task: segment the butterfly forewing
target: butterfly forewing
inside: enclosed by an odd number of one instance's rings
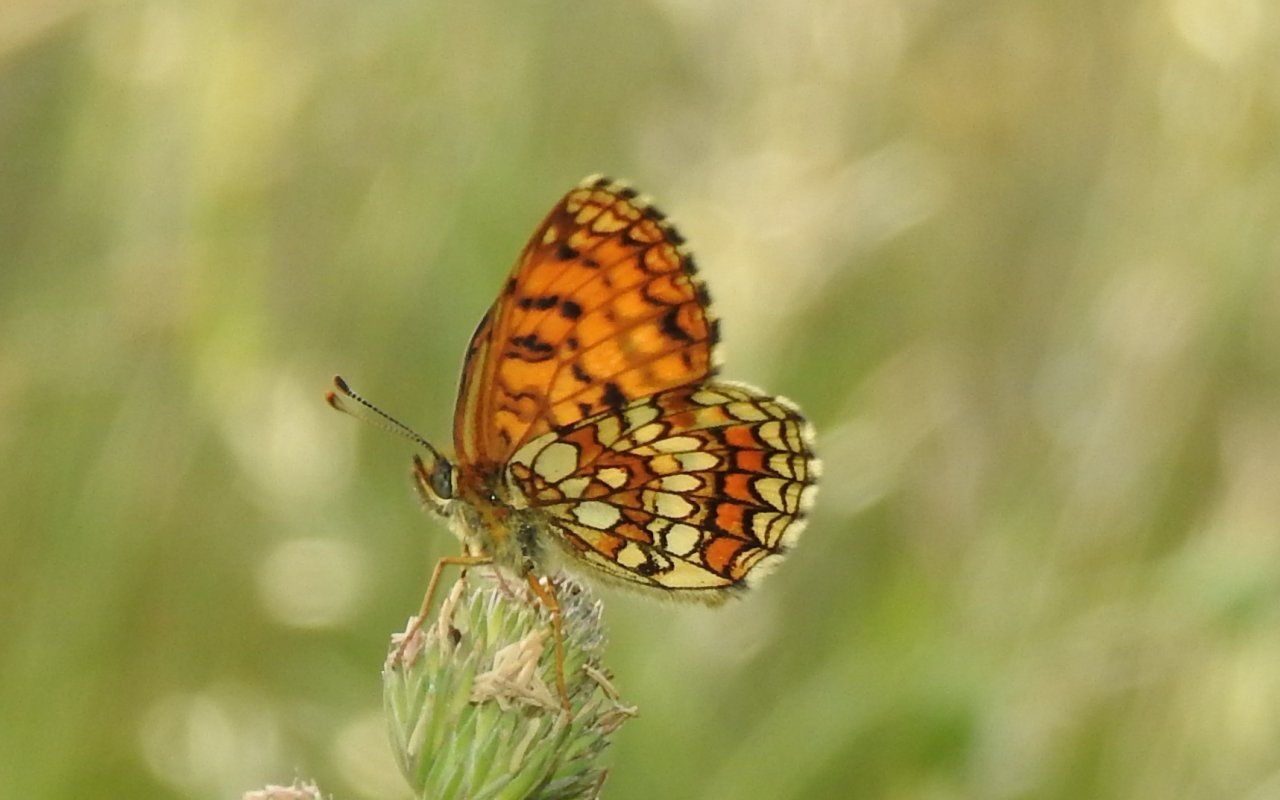
[[[715,383],[668,390],[548,433],[519,449],[508,466],[509,479],[533,507],[541,509],[553,523],[553,535],[568,552],[616,578],[661,590],[701,590],[714,603],[725,591],[759,575],[770,558],[781,554],[800,532],[818,470],[808,426],[792,404],[739,384]]]
[[[717,331],[690,257],[683,251],[679,234],[631,190],[603,179],[590,178],[559,202],[531,237],[496,301],[471,338],[456,410],[454,434],[460,462],[502,464],[524,444],[548,432],[672,388],[700,383],[711,374]]]

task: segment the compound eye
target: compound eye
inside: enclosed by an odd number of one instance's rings
[[[439,459],[431,476],[431,486],[436,495],[442,499],[447,500],[453,497],[452,465],[443,459]]]

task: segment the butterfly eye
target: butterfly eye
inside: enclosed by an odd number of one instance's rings
[[[439,459],[436,464],[431,477],[431,488],[438,497],[447,500],[452,498],[454,494],[453,471],[452,465],[444,459]]]

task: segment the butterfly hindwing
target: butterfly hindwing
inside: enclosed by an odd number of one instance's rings
[[[508,466],[508,479],[532,507],[540,509],[552,523],[552,535],[570,553],[615,578],[659,590],[699,590],[707,601],[721,600],[725,591],[759,576],[798,537],[819,469],[807,424],[792,404],[738,384],[714,383],[670,389],[546,434],[520,448]]]

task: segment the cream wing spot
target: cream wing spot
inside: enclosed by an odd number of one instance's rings
[[[673,519],[683,519],[689,516],[694,510],[694,505],[680,495],[666,492],[653,492],[651,496],[652,512],[661,516]]]
[[[559,482],[574,472],[579,463],[578,448],[571,444],[557,441],[544,448],[535,458],[532,467],[538,475],[549,482]]]
[[[522,464],[529,466],[539,453],[550,444],[554,442],[556,437],[554,433],[550,433],[537,438],[527,444],[514,454],[510,460],[511,464]]]
[[[804,446],[800,427],[794,422],[790,420],[783,423],[783,432],[789,449],[798,452],[802,451]]]
[[[673,525],[672,521],[659,517],[655,517],[645,525],[645,529],[652,535],[656,537],[664,532],[665,530]]]
[[[601,212],[594,222],[592,227],[595,232],[609,234],[616,233],[627,227],[628,221],[617,213],[615,213],[615,207],[610,207]]]
[[[671,589],[708,589],[728,586],[732,582],[700,566],[682,560],[674,563],[670,570],[663,576],[662,585]]]
[[[682,472],[682,465],[677,457],[669,454],[665,454],[650,458],[647,463],[650,470],[658,475],[666,475]]]
[[[636,445],[642,445],[650,442],[662,435],[665,431],[665,426],[654,423],[649,423],[639,428],[632,433],[629,438]]]
[[[752,485],[757,494],[772,506],[780,511],[794,510],[796,498],[788,490],[796,484],[782,478],[767,477],[756,479]]]
[[[616,416],[610,416],[599,420],[596,424],[596,438],[603,446],[611,446],[618,442],[622,434],[620,422]]]
[[[686,473],[678,473],[676,474],[667,475],[660,480],[660,486],[664,491],[680,493],[694,491],[702,486],[702,480],[695,475]]]
[[[703,445],[700,439],[690,436],[675,436],[656,441],[644,448],[636,448],[640,454],[658,453],[679,453],[696,450]]]
[[[694,393],[691,398],[695,403],[706,406],[719,406],[728,402],[731,398],[727,395],[719,392],[704,388]]]
[[[793,478],[797,476],[791,453],[772,453],[768,459],[768,468],[776,474],[784,477]]]
[[[600,470],[594,474],[598,480],[611,488],[617,489],[623,486],[627,483],[629,476],[629,472],[625,469],[621,467],[609,467]]]
[[[756,432],[759,439],[773,448],[780,450],[792,450],[783,437],[782,422],[776,420],[772,420],[758,426]]]
[[[571,512],[578,522],[585,526],[599,530],[608,530],[620,520],[621,514],[618,508],[610,504],[598,501],[588,501],[573,506]]]
[[[649,404],[640,404],[627,409],[624,415],[626,424],[628,429],[633,430],[637,429],[654,421],[659,417],[660,413],[658,408]]]
[[[701,536],[699,530],[690,525],[683,523],[676,523],[667,530],[664,537],[665,549],[672,554],[681,557],[686,556],[693,552],[701,541]]]
[[[723,406],[712,406],[708,407],[697,407],[694,413],[695,421],[694,427],[702,428],[709,427],[718,427],[727,423],[733,419],[726,411]]]
[[[767,420],[773,417],[757,404],[743,402],[745,403],[735,403],[726,407],[726,411],[735,418],[742,421],[753,422]]]
[[[787,523],[787,518],[777,512],[757,511],[752,518],[752,534],[767,547],[772,547],[776,545],[777,534],[781,529],[776,526],[781,519],[783,528]]]
[[[691,452],[678,453],[673,456],[682,470],[691,472],[708,471],[713,469],[719,464],[720,460],[715,454],[701,451],[693,451]]]
[[[565,497],[575,499],[580,498],[592,479],[588,476],[579,476],[562,480],[558,485],[559,490],[563,493]]]
[[[626,568],[634,570],[648,561],[643,550],[635,542],[629,542],[617,552],[617,562]]]

